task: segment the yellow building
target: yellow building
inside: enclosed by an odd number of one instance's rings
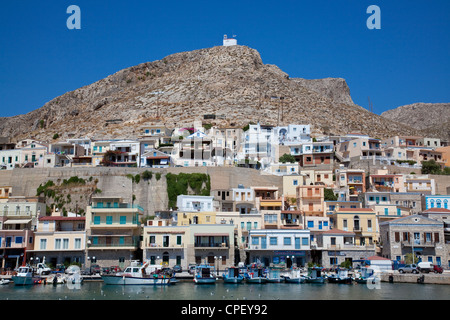
[[[336,208],[334,212],[329,215],[332,228],[355,233],[355,245],[373,245],[375,240],[377,240],[377,219],[376,212],[370,208]]]
[[[122,198],[118,197],[92,197],[92,205],[87,207],[86,214],[86,223],[87,243],[86,254],[89,260],[102,266],[118,266],[122,268],[128,266],[131,261],[137,259],[137,252],[140,245],[141,228],[140,219],[144,212],[143,208],[138,205],[123,202]]]
[[[191,224],[215,224],[216,222],[216,213],[214,212],[178,212],[177,215],[177,225],[180,226],[187,226]]]

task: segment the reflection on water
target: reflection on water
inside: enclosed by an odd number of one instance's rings
[[[417,300],[422,299],[433,300],[447,300],[450,296],[450,286],[442,285],[395,283],[381,283],[380,289],[370,289],[366,285],[358,284],[347,285],[343,284],[290,284],[284,283],[252,284],[225,284],[221,282],[210,285],[196,285],[190,282],[182,282],[169,286],[125,286],[105,285],[101,282],[86,282],[80,285],[69,285],[65,284],[54,285],[15,286],[11,284],[0,286],[0,300],[260,300],[369,300]]]

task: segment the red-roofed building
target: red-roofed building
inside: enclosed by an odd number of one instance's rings
[[[46,261],[45,262],[55,267],[58,264],[64,264],[79,263],[83,265],[85,262],[86,236],[85,225],[85,217],[76,215],[72,216],[63,216],[61,212],[54,210],[51,216],[40,217],[38,223],[37,229],[35,233],[34,249],[29,251],[29,262],[34,263]]]

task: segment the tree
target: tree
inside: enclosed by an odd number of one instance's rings
[[[334,193],[332,189],[326,188],[324,190],[324,201],[336,201],[338,199],[336,195]]]
[[[294,163],[296,162],[295,157],[289,154],[285,154],[283,155],[279,158],[279,162],[284,163]]]
[[[441,169],[439,165],[439,164],[436,163],[434,159],[433,159],[429,161],[422,161],[422,174],[439,174],[441,173]]]

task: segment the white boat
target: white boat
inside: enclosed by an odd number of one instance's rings
[[[52,285],[62,284],[66,283],[66,278],[64,275],[57,273],[58,274],[54,274],[46,278],[45,283],[48,284],[54,284]]]
[[[279,283],[283,282],[283,278],[281,275],[281,270],[278,268],[270,268],[267,277],[267,282],[272,283]]]
[[[194,279],[193,279],[196,284],[213,284],[216,282],[216,278],[213,273],[215,273],[211,270],[214,269],[211,266],[207,265],[201,265],[196,268],[194,276]]]
[[[10,283],[12,281],[8,279],[1,279],[0,281],[0,285],[5,285]]]
[[[265,273],[263,268],[259,267],[252,267],[254,268],[250,268],[245,275],[246,282],[249,283],[259,284],[263,284],[267,283],[267,277]]]
[[[304,283],[306,282],[306,278],[305,276],[301,274],[301,270],[300,269],[296,269],[289,272],[288,275],[284,276],[285,282],[288,283]]]
[[[39,276],[34,274],[33,270],[31,267],[27,266],[20,266],[18,270],[16,275],[12,275],[12,280],[14,283],[14,285],[30,285],[37,284],[42,282],[42,278]]]
[[[110,285],[167,285],[171,283],[171,277],[165,274],[154,272],[147,272],[146,270],[149,265],[149,261],[142,265],[140,265],[135,261],[122,272],[117,273],[112,275],[102,275],[101,277],[105,284]]]
[[[228,268],[227,272],[222,275],[225,284],[226,283],[241,283],[244,279],[244,278],[240,273],[240,269],[236,267],[232,267]]]

